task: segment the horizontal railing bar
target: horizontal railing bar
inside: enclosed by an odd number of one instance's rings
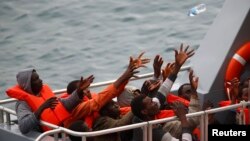
[[[52,134],[59,133],[63,130],[59,128],[57,129],[51,130],[43,133],[37,137],[35,141],[39,141],[45,137],[46,136],[48,136]]]
[[[114,128],[97,131],[87,132],[79,132],[73,131],[63,127],[60,127],[57,129],[52,130],[45,132],[38,136],[39,137],[35,140],[38,141],[44,137],[49,135],[52,134],[63,132],[64,132],[71,135],[78,136],[84,136],[89,137],[98,136],[106,134],[128,130],[138,128],[145,126],[149,125],[148,124],[147,122],[142,122],[144,123],[140,123],[128,125]]]
[[[0,105],[0,110],[1,110],[13,115],[16,115],[16,112],[14,110],[1,106]]]
[[[151,121],[149,121],[149,124],[157,124],[165,122],[173,121],[178,119],[177,116],[172,116],[174,117],[163,118],[165,119],[159,119]],[[200,112],[190,113],[185,116],[189,118],[190,117],[200,116],[206,113],[203,111],[198,111]]]
[[[146,126],[149,124],[156,124],[160,123],[174,120],[178,119],[175,115],[174,117],[170,117],[168,118],[151,121],[147,122],[143,122],[141,123],[128,125],[104,130],[88,132],[78,132],[67,129],[63,127],[57,126],[53,124],[52,124],[42,121],[39,122],[43,125],[44,125],[48,126],[52,128],[54,128],[57,130],[53,130],[46,132],[42,133],[37,139],[38,140],[42,138],[47,135],[57,133],[62,132],[62,131],[69,134],[77,136],[83,136],[90,137],[94,136],[103,135],[109,133],[117,132],[121,131],[128,130],[141,127]],[[249,100],[248,102],[242,102],[238,104],[231,105],[224,107],[216,108],[208,110],[196,112],[194,113],[190,113],[186,115],[187,117],[198,116],[208,113],[206,114],[214,113],[237,108],[240,107],[241,107],[244,105],[250,105],[250,104]],[[0,110],[2,110],[11,114],[16,115],[16,112],[10,109],[0,106]]]
[[[230,105],[223,107],[214,108],[209,110],[205,110],[206,113],[208,114],[217,113],[217,112],[229,110],[234,109],[240,107],[242,107],[244,104],[249,105],[250,105],[250,101],[246,102],[242,102],[237,104]]]

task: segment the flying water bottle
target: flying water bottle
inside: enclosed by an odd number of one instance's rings
[[[200,4],[198,5],[197,5],[189,10],[188,12],[188,16],[192,16],[190,17],[195,16],[205,11],[206,11],[206,5],[204,4]]]

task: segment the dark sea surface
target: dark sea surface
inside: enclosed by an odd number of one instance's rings
[[[39,74],[43,81],[51,86],[53,90],[65,88],[71,80],[78,79],[82,76],[95,75],[95,82],[106,81],[116,79],[125,69],[129,61],[129,56],[136,56],[143,51],[146,52],[144,56],[153,59],[156,54],[160,54],[163,58],[165,62],[173,61],[174,54],[173,49],[179,47],[180,43],[189,44],[193,49],[198,49],[201,42],[216,16],[220,11],[225,0],[38,0],[34,1],[26,0],[0,0],[0,99],[7,98],[5,91],[8,87],[16,84],[16,76],[17,72],[27,67],[34,66]],[[206,11],[196,16],[192,17],[187,16],[188,10],[196,5],[201,3],[206,4]],[[140,74],[152,72],[152,60],[146,69],[142,69]]]

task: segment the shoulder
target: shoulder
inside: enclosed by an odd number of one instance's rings
[[[16,104],[15,108],[16,106],[16,110],[21,109],[25,109],[30,110],[30,108],[26,102],[24,101],[17,101]]]

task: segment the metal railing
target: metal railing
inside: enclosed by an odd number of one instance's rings
[[[86,138],[89,137],[97,136],[122,131],[138,128],[142,128],[143,132],[143,141],[152,141],[152,125],[167,122],[175,120],[178,120],[176,116],[167,118],[155,120],[147,122],[138,123],[120,127],[98,131],[88,132],[78,132],[70,130],[66,128],[55,125],[52,124],[44,121],[40,121],[40,124],[51,128],[54,129],[43,133],[36,138],[36,141],[41,141],[44,137],[52,135],[54,135],[54,139],[55,141],[59,140],[59,134],[61,134],[61,140],[66,140],[67,134],[75,136],[82,137],[82,141],[86,141]],[[215,113],[224,111],[237,108],[240,107],[246,107],[246,105],[250,105],[250,102],[243,102],[241,103],[232,105],[224,107],[219,108],[215,108],[210,110],[201,111],[194,113],[187,114],[187,117],[191,117],[200,116],[200,121],[201,140],[203,141],[207,141],[208,135],[207,136],[208,130],[207,131],[208,123],[208,115],[212,113]],[[4,123],[5,122],[8,124],[12,123],[11,122],[11,118],[10,114],[16,116],[16,112],[15,111],[5,107],[1,106],[0,107],[0,123]],[[114,82],[116,80],[113,80],[104,82],[96,83],[95,83],[90,86],[91,88],[105,86],[110,84]],[[140,77],[131,79],[132,81],[135,80],[148,78],[153,76],[153,73],[148,73],[146,74],[140,75],[138,76]],[[1,99],[0,104],[5,104],[14,102],[17,99],[11,98],[9,99],[2,100]],[[57,90],[53,92],[56,94],[58,94],[66,92],[66,89],[60,89],[62,90]],[[189,66],[181,68],[182,71],[187,70],[190,68]]]
[[[73,131],[63,127],[58,126],[42,121],[40,123],[53,129],[53,130],[48,131],[43,133],[36,138],[36,141],[41,141],[44,137],[52,135],[54,135],[54,140],[57,141],[60,139],[58,137],[60,133],[61,135],[61,140],[65,141],[67,136],[66,134],[74,136],[82,137],[82,141],[86,141],[86,137],[91,137],[108,134],[116,132],[128,130],[138,128],[142,128],[143,132],[143,141],[152,141],[152,126],[155,124],[163,123],[179,119],[175,116],[167,118],[161,119],[145,122],[118,127],[104,130],[89,132],[79,132]],[[208,115],[214,113],[222,112],[228,110],[235,109],[239,107],[245,108],[245,107],[250,105],[250,101],[246,102],[241,102],[241,103],[213,109],[187,114],[188,119],[190,117],[200,116],[200,120],[201,140],[204,141],[208,141]],[[8,108],[6,108],[2,106],[0,106],[0,111],[4,112],[6,115],[6,123],[10,123],[10,114],[15,115],[16,117],[16,112]],[[243,111],[243,115],[245,114]]]
[[[147,122],[145,122],[118,127],[104,130],[89,132],[78,132],[74,131],[61,127],[59,127],[55,129],[41,134],[36,140],[37,141],[41,141],[44,137],[61,133],[67,134],[75,136],[82,137],[82,141],[86,141],[86,137],[91,137],[108,134],[116,132],[128,130],[138,128],[142,128],[143,132],[143,141],[152,141],[152,128],[154,124],[158,124],[173,121],[179,119],[175,116],[167,118],[155,120]],[[242,103],[227,106],[225,107],[216,108],[208,110],[187,114],[187,118],[198,116],[201,116],[201,121],[204,121],[200,123],[201,136],[201,140],[204,141],[208,141],[208,115],[213,113],[222,112],[228,110],[235,109],[239,107],[245,107],[246,105],[250,105],[250,102],[240,102]],[[62,138],[63,141],[66,138]],[[66,135],[62,136],[65,137],[65,136]]]

